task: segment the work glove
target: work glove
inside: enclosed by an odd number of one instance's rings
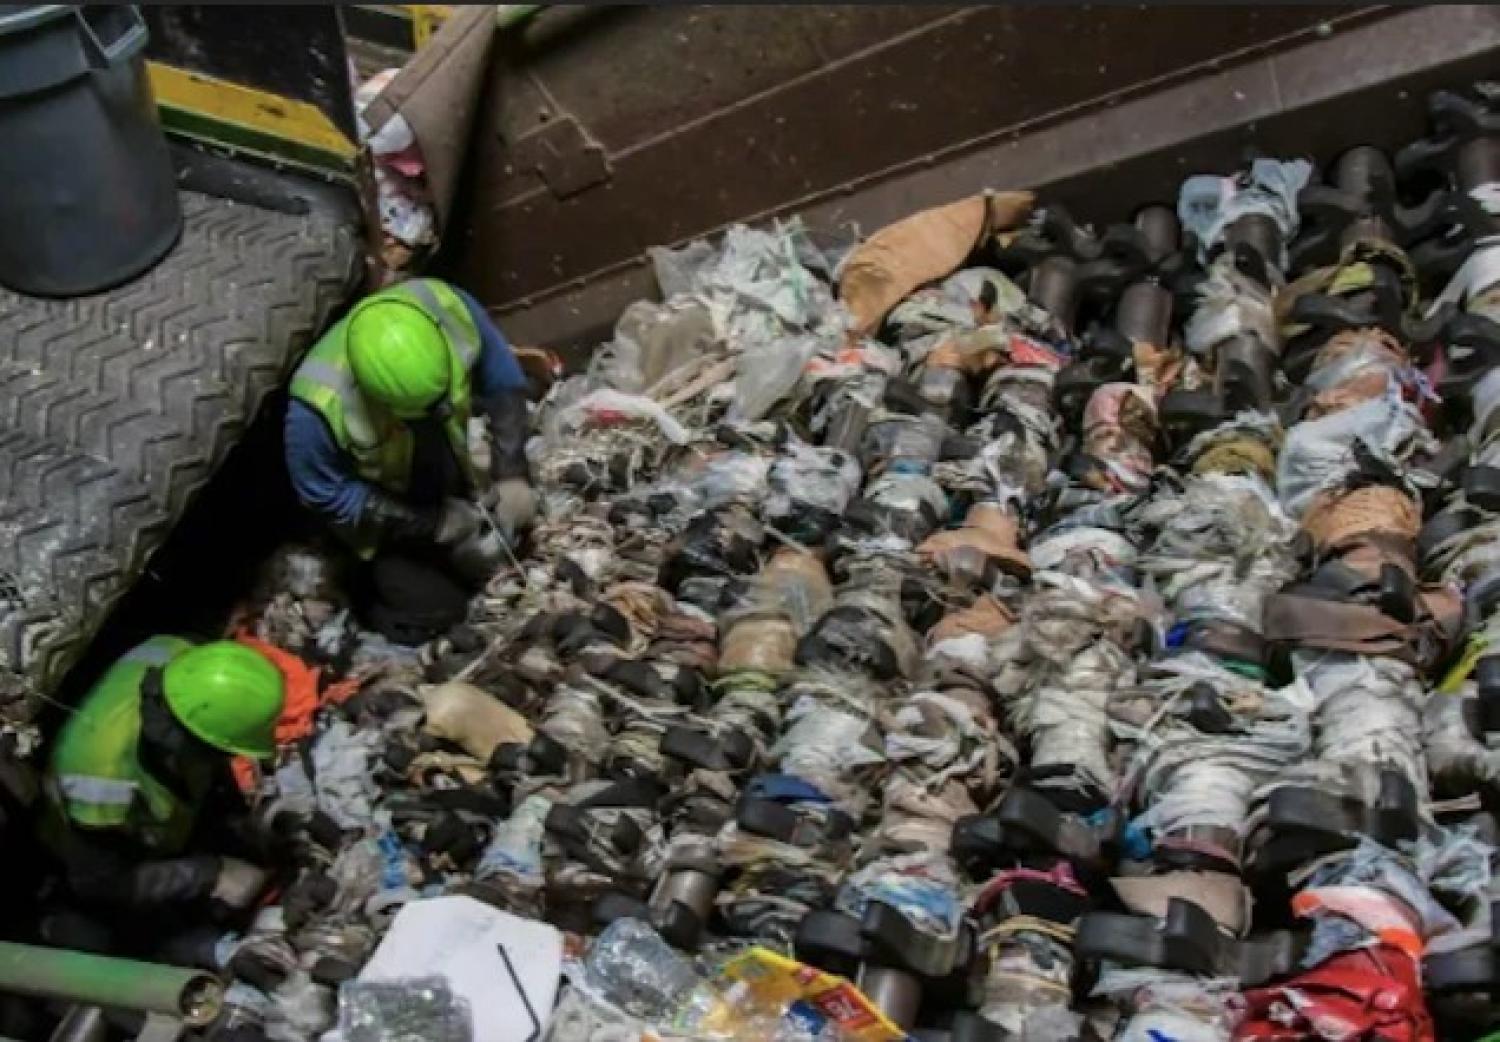
[[[74,890],[95,901],[115,899],[135,907],[147,907],[180,900],[199,900],[207,894],[217,876],[219,866],[217,857],[206,855],[140,862],[122,873],[101,870],[85,853],[68,857],[68,875]]]
[[[491,488],[487,498],[489,506],[503,535],[513,546],[519,534],[531,526],[536,517],[536,496],[530,484],[524,477],[507,477],[499,480]]]
[[[460,546],[485,532],[490,527],[478,506],[464,499],[450,498],[443,502],[438,512],[438,518],[432,538],[440,546],[451,549]]]
[[[529,467],[525,452],[526,441],[529,433],[528,408],[524,391],[516,389],[502,392],[488,400],[486,407],[489,425],[491,457],[490,464],[490,477],[497,482],[507,478],[529,479]]]
[[[359,522],[361,529],[372,532],[381,542],[430,544],[453,548],[486,527],[480,508],[461,498],[449,498],[437,506],[419,507],[377,489],[370,492]]]
[[[265,888],[269,877],[266,871],[248,862],[235,858],[225,857],[220,859],[220,865],[210,893],[211,898],[236,911],[249,908]]]
[[[505,535],[492,525],[486,524],[482,530],[477,531],[449,549],[448,558],[454,573],[470,584],[478,586],[488,581],[509,558]]]
[[[418,507],[378,489],[371,489],[356,526],[361,532],[372,536],[382,543],[433,543],[443,518],[441,508]]]

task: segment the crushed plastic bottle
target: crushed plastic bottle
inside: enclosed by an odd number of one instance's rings
[[[647,1022],[667,1026],[673,1030],[689,1032],[719,1011],[722,1001],[706,979],[698,973],[690,962],[672,949],[650,925],[631,917],[611,923],[594,942],[583,966],[587,981],[606,999],[628,1013]]]
[[[471,1042],[473,1035],[471,1016],[466,1003],[454,995],[442,978],[413,978],[396,982],[349,982],[340,989],[338,1030],[343,1042]]]

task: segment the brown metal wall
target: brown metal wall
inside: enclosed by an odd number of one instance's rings
[[[1076,156],[1087,154],[1089,168],[1141,153],[1162,128],[1115,123],[1104,143],[1088,127],[1109,125],[1110,115],[1176,96],[1174,140],[1223,129],[1256,105],[1270,114],[1284,107],[1283,85],[1292,96],[1337,93],[1326,81],[1380,80],[1365,54],[1392,9],[1315,6],[1195,7],[671,7],[549,10],[498,55],[456,227],[450,230],[450,271],[524,337],[564,343],[595,335],[618,309],[621,293],[642,291],[643,249],[711,232],[729,223],[806,209],[860,222],[888,220],[891,203],[926,205],[959,195],[977,177],[996,188],[1051,183],[1078,173]],[[1282,62],[1286,84],[1279,83],[1269,57],[1303,53],[1343,64],[1333,69]],[[1491,35],[1500,22],[1454,7]],[[1415,61],[1424,45],[1404,39],[1399,45]],[[1021,154],[1035,140],[1043,154]]]

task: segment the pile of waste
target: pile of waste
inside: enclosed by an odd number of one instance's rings
[[[283,553],[245,625],[305,680],[277,767],[245,781],[267,831],[283,841],[287,878],[236,950],[230,1017],[273,1038],[434,1039],[1121,1040],[1466,1039],[1500,1028],[1495,816],[1500,779],[1500,364],[1500,112],[1483,92],[1433,97],[1431,135],[1394,156],[1359,147],[1338,158],[1322,183],[1310,162],[1259,160],[1231,177],[1192,176],[1177,199],[1097,232],[1023,193],[990,193],[913,215],[856,244],[832,244],[795,220],[653,254],[662,300],[631,304],[586,371],[554,385],[536,410],[530,455],[544,509],[527,551],[490,581],[464,626],[417,652],[393,647],[353,625],[332,564],[305,548]]]

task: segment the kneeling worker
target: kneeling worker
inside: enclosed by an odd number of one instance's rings
[[[41,838],[61,861],[68,892],[63,903],[97,940],[66,945],[149,955],[168,947],[172,934],[198,925],[182,909],[194,903],[248,909],[264,887],[268,873],[245,860],[191,851],[224,821],[201,812],[220,792],[233,792],[228,763],[230,755],[263,759],[275,754],[274,730],[285,700],[280,669],[253,649],[227,640],[196,646],[175,637],[159,636],[145,642],[116,662],[83,700],[55,738],[44,783],[46,799]],[[170,919],[160,919],[161,908],[168,905],[178,909]]]
[[[285,431],[287,461],[292,483],[303,504],[324,518],[365,563],[354,595],[366,624],[400,644],[422,643],[463,619],[468,595],[505,560],[505,544],[532,521],[535,507],[524,450],[527,431],[526,378],[505,338],[472,297],[437,279],[410,280],[369,295],[315,344],[293,377]],[[475,407],[489,420],[490,472],[482,476],[470,453],[467,424]],[[499,531],[475,501],[481,499],[492,508]]]

